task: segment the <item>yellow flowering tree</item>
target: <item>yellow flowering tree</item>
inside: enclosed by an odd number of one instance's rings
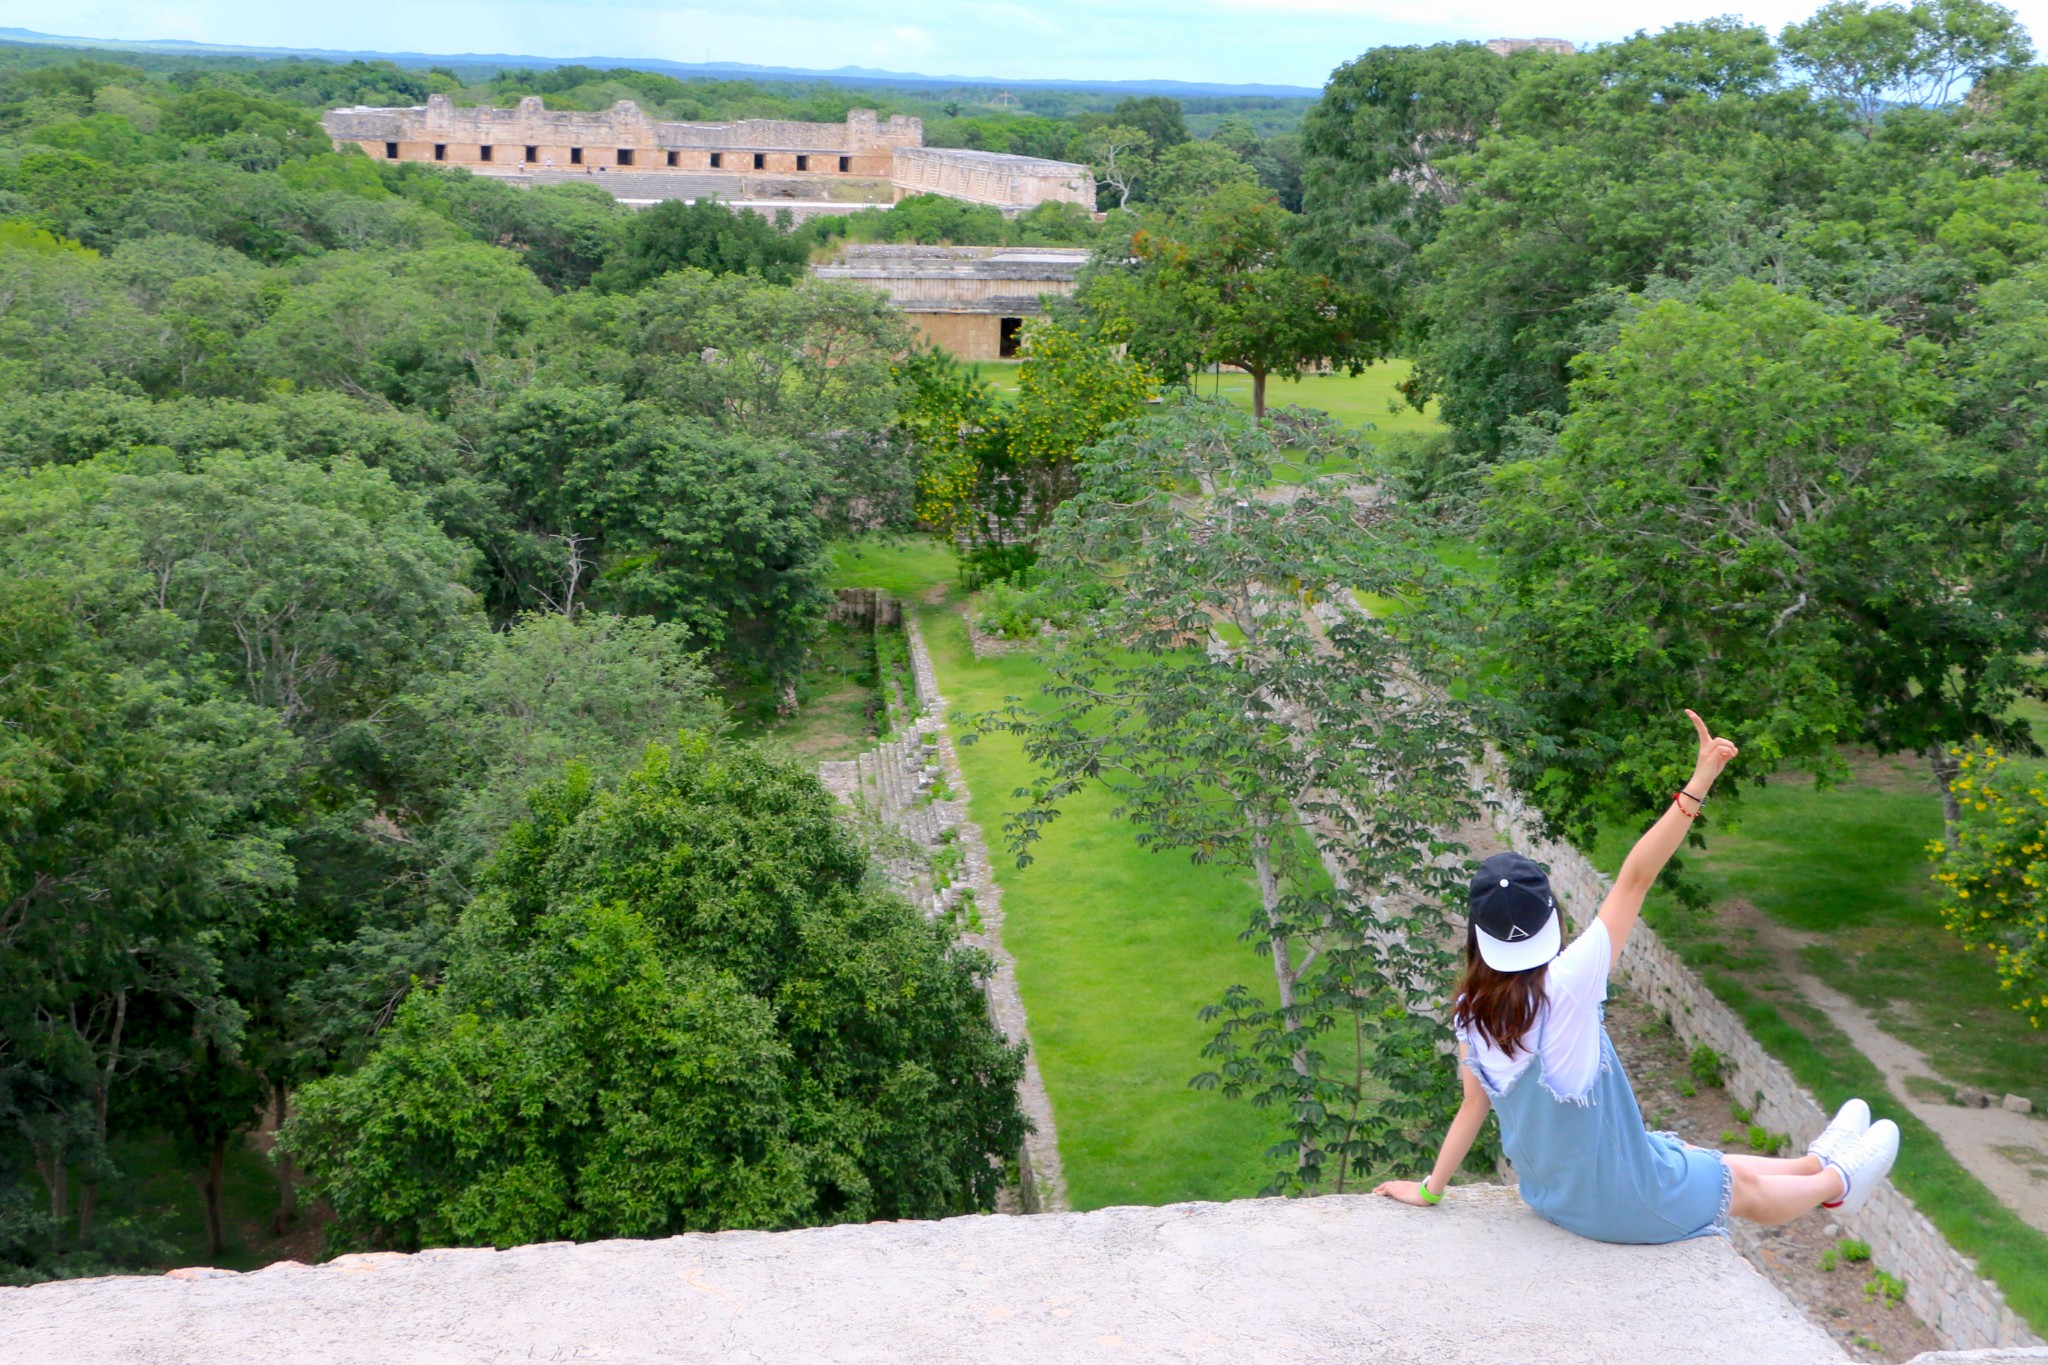
[[[2039,764],[2019,760],[1975,742],[1960,755],[1953,789],[1963,813],[1952,844],[1938,841],[1931,845],[1946,926],[1968,946],[1993,953],[2003,988],[2015,994],[2014,1004],[2037,1028],[2048,1015],[2048,775]]]
[[[1037,535],[1077,487],[1081,453],[1104,438],[1116,424],[1138,415],[1156,392],[1156,382],[1143,366],[1115,349],[1050,319],[1027,326],[1016,395],[1005,404],[985,381],[936,352],[911,356],[898,368],[912,395],[899,422],[918,454],[917,513],[933,533],[977,557],[1028,562]]]

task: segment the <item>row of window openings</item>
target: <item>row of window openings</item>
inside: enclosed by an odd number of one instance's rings
[[[635,149],[620,148],[615,151],[615,165],[629,167],[636,165]],[[400,143],[388,140],[384,145],[387,159],[397,160],[400,154]],[[796,170],[811,171],[813,157],[800,153],[796,158]],[[478,149],[480,162],[494,162],[494,146],[481,145]],[[528,144],[524,149],[524,161],[531,163],[540,159],[538,146]],[[569,153],[570,165],[582,165],[584,148],[571,146]],[[709,159],[711,169],[723,169],[725,153],[711,152]],[[766,153],[751,153],[752,169],[766,169]],[[434,144],[433,155],[435,161],[447,160],[448,144]],[[850,172],[852,157],[840,155],[837,159],[837,170],[842,173]],[[666,165],[672,168],[679,167],[679,152],[671,150],[666,153]]]

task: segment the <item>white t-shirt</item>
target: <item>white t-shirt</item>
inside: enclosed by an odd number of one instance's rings
[[[1599,1077],[1601,1005],[1605,1001],[1612,954],[1607,927],[1597,918],[1549,964],[1545,982],[1545,1001],[1524,1043],[1513,1058],[1466,1026],[1456,1027],[1457,1039],[1495,1091],[1505,1091],[1535,1058],[1534,1048],[1541,1039],[1542,1082],[1557,1097],[1579,1101]]]

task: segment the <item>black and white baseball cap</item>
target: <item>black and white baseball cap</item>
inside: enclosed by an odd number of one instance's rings
[[[1545,965],[1558,954],[1562,942],[1561,921],[1544,868],[1520,854],[1504,852],[1485,859],[1470,883],[1471,918],[1480,957],[1493,969],[1503,972],[1519,972]]]

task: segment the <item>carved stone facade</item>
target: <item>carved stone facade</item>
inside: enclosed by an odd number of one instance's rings
[[[440,163],[531,184],[587,175],[628,202],[707,197],[747,204],[787,201],[839,213],[920,193],[936,193],[1019,212],[1051,200],[1094,207],[1094,179],[1083,165],[983,152],[923,147],[921,120],[896,114],[883,121],[873,110],[852,110],[841,124],[752,119],[713,124],[656,120],[628,100],[601,112],[551,111],[534,95],[510,109],[455,105],[444,95],[433,95],[424,107],[336,109],[323,117],[323,126],[338,148],[351,143],[376,160]]]
[[[1502,38],[1487,41],[1483,46],[1498,55],[1507,56],[1523,51],[1533,51],[1561,55],[1572,55],[1576,49],[1571,41],[1553,38],[1510,39]]]
[[[1003,248],[849,244],[831,261],[810,267],[815,277],[880,288],[931,343],[966,361],[1015,358],[1024,319],[1043,313],[1045,296],[1071,294],[1090,253],[1084,248],[1034,247]]]

